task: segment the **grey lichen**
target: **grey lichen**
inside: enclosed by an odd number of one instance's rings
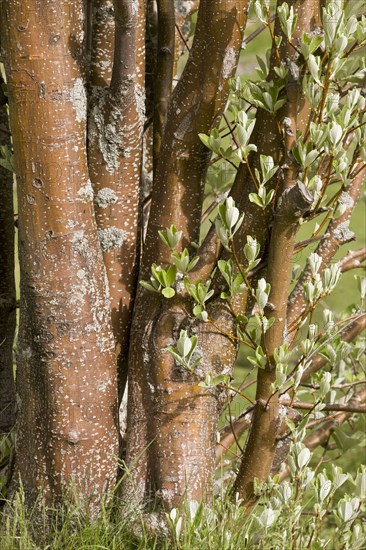
[[[114,22],[114,9],[113,2],[108,0],[97,10],[96,17],[97,21],[106,23],[109,21]]]
[[[107,208],[109,205],[114,204],[117,202],[118,198],[116,193],[113,189],[106,187],[101,189],[100,189],[94,199],[94,201],[98,207],[102,208],[103,209]]]
[[[342,191],[339,197],[338,202],[339,204],[344,206],[347,208],[353,208],[354,204],[354,201],[350,194],[344,191]]]
[[[123,156],[123,137],[116,127],[117,122],[121,117],[121,112],[114,110],[110,113],[108,124],[104,119],[104,114],[106,102],[106,90],[103,88],[95,87],[93,91],[94,98],[93,99],[94,105],[91,111],[89,122],[89,135],[92,142],[97,142],[108,172],[112,174],[120,167],[120,157]]]
[[[132,13],[133,17],[136,17],[138,15],[139,7],[139,1],[137,0],[132,0],[131,5]]]
[[[123,397],[121,401],[121,403],[119,411],[119,425],[120,433],[122,437],[125,437],[127,429],[127,404],[128,386],[128,382],[127,382]]]
[[[179,17],[186,18],[187,16],[192,10],[194,6],[194,1],[188,0],[183,1],[181,0],[175,0],[174,5],[175,3],[175,10],[178,18]]]
[[[119,248],[124,241],[126,237],[126,232],[114,226],[101,230],[98,230],[98,235],[101,245],[103,252],[106,252],[111,249]]]
[[[235,68],[236,62],[236,52],[234,48],[228,48],[225,54],[225,56],[223,61],[222,72],[222,76],[224,80],[228,79],[232,74],[233,69]]]
[[[67,229],[72,229],[78,225],[78,222],[74,220],[71,220],[71,219],[67,221],[66,226]]]
[[[181,141],[183,140],[191,125],[193,121],[193,116],[191,112],[187,112],[183,118],[180,122],[174,134],[174,136],[177,140]]]
[[[71,100],[76,113],[76,119],[79,123],[86,119],[87,105],[87,101],[85,87],[82,79],[78,77],[75,80],[73,88],[71,92]]]
[[[93,196],[94,196],[92,185],[90,180],[89,179],[85,185],[81,187],[77,193],[78,196],[86,202],[89,202],[93,200]]]
[[[338,227],[334,230],[333,234],[336,239],[341,243],[346,243],[354,239],[354,234],[349,228],[349,220],[348,220],[338,225]]]
[[[139,115],[139,120],[141,127],[143,127],[145,119],[145,88],[139,84],[137,82],[135,85],[135,97],[138,115]]]

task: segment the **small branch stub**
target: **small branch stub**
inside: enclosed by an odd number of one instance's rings
[[[312,204],[314,199],[312,194],[306,186],[302,182],[298,180],[293,186],[285,190],[279,198],[276,210],[276,217],[284,219],[287,223],[295,223],[308,211]]]

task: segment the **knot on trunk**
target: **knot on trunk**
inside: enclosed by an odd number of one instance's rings
[[[314,198],[312,194],[306,186],[301,181],[297,181],[292,187],[285,189],[278,201],[276,211],[276,217],[281,218],[288,224],[294,224],[309,210],[313,202]]]

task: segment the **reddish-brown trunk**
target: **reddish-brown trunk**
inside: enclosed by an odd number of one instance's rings
[[[2,27],[5,31],[4,46],[9,92],[10,116],[17,170],[19,215],[19,247],[21,278],[21,297],[18,354],[17,386],[19,397],[19,414],[17,428],[17,453],[16,472],[20,475],[28,502],[42,489],[49,500],[59,497],[72,484],[82,499],[90,499],[95,504],[115,480],[117,444],[116,415],[116,380],[113,336],[110,327],[110,313],[105,272],[94,220],[91,185],[88,176],[85,139],[86,127],[86,99],[83,72],[84,55],[83,38],[85,18],[83,1],[61,1],[51,6],[36,1],[13,0],[2,4]]]
[[[140,501],[154,488],[164,507],[180,506],[183,498],[198,499],[209,498],[214,464],[214,447],[217,418],[220,410],[217,391],[206,391],[198,386],[200,379],[177,367],[164,349],[179,337],[180,328],[186,328],[192,323],[187,317],[187,310],[191,308],[190,300],[173,299],[169,304],[156,295],[140,290],[136,306],[130,356],[131,377],[129,399],[129,418],[127,460],[128,465],[134,464],[129,485],[126,491],[135,490]],[[184,233],[186,243],[197,240],[199,235],[203,186],[207,165],[207,152],[197,136],[199,132],[207,133],[224,107],[228,91],[226,80],[236,70],[246,15],[246,1],[201,2],[194,43],[181,80],[173,93],[168,110],[166,126],[154,183],[151,210],[142,266],[143,277],[147,278],[152,262],[166,263],[170,258],[169,250],[162,245],[156,231],[173,223]],[[200,338],[203,347],[209,348],[209,339],[217,337],[218,345],[222,347],[225,339],[215,334],[211,327],[206,327]],[[217,360],[202,364],[203,371],[214,371],[221,362]],[[207,56],[212,60],[207,64]]]
[[[128,344],[132,311],[137,279],[138,244],[139,190],[142,154],[142,136],[144,120],[144,2],[131,2],[127,0],[114,1],[116,27],[114,48],[115,54],[110,86],[96,84],[93,88],[89,116],[88,137],[89,141],[88,154],[89,171],[95,194],[94,200],[98,232],[104,254],[110,290],[112,323],[116,346],[118,376],[119,382],[119,397],[122,397],[127,375],[127,366]],[[105,50],[100,48],[94,51],[96,68],[105,61]],[[108,41],[107,54],[113,49]]]
[[[276,366],[273,357],[275,349],[284,343],[286,336],[286,318],[288,291],[291,279],[292,261],[299,218],[311,207],[312,196],[301,182],[296,181],[298,168],[291,158],[291,150],[295,143],[296,130],[304,131],[309,120],[310,110],[301,91],[301,79],[290,71],[286,88],[287,102],[282,115],[289,119],[290,131],[284,132],[283,145],[284,152],[283,165],[283,176],[279,183],[276,200],[273,224],[269,245],[266,279],[271,288],[269,300],[264,312],[267,319],[274,317],[275,321],[262,337],[262,347],[267,357],[266,368],[258,370],[255,408],[250,432],[247,440],[240,467],[232,492],[238,494],[249,508],[255,503],[254,481],[264,482],[270,474],[277,448],[277,440],[282,424],[281,420],[278,393],[273,391],[273,385],[276,379]],[[304,32],[310,32],[319,22],[319,7],[310,0],[305,2],[294,1],[290,3],[298,15],[298,21],[293,40]],[[296,64],[297,56],[292,47],[283,35],[280,50],[271,58],[271,70],[279,63],[278,56]],[[277,35],[280,28],[277,24]],[[261,460],[256,460],[259,455]]]

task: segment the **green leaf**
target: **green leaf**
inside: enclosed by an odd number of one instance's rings
[[[141,286],[150,291],[157,292],[159,292],[159,289],[154,287],[153,285],[145,281],[141,280],[140,283]]]
[[[356,492],[357,496],[361,499],[365,499],[366,497],[366,470],[364,466],[362,466],[362,469],[357,474],[355,482],[356,488]]]
[[[177,349],[181,356],[185,358],[188,354],[190,351],[192,347],[191,339],[187,336],[187,331],[183,330],[181,330],[179,339],[177,343]]]
[[[15,162],[13,153],[11,151],[8,146],[4,145],[0,147],[0,166],[1,166],[11,172],[15,172]]]
[[[320,57],[310,54],[309,56],[308,63],[309,69],[314,80],[319,84],[321,84],[320,76],[321,74],[321,62]]]
[[[261,208],[263,208],[263,204],[261,199],[260,198],[257,193],[251,193],[250,192],[249,197],[250,202],[251,202],[257,205]]]
[[[158,234],[161,239],[170,249],[174,249],[177,245],[182,237],[183,233],[182,231],[178,231],[176,227],[172,224],[170,228],[166,228],[166,230],[160,230],[159,229]]]
[[[210,148],[209,136],[205,134],[201,133],[198,134],[198,135],[200,139],[205,146],[210,149],[211,147]]]
[[[167,269],[165,278],[166,284],[166,286],[170,286],[174,283],[176,279],[177,269],[175,265],[172,265]]]
[[[307,465],[310,460],[311,456],[311,454],[310,450],[306,447],[304,447],[299,453],[297,457],[297,462],[300,469],[302,469]]]
[[[338,503],[338,512],[340,516],[344,522],[348,522],[352,518],[353,514],[353,507],[352,503],[344,499]]]
[[[161,291],[164,297],[170,299],[168,298],[172,298],[175,294],[175,290],[174,289],[170,287],[165,287],[167,288],[163,288],[162,291]]]

